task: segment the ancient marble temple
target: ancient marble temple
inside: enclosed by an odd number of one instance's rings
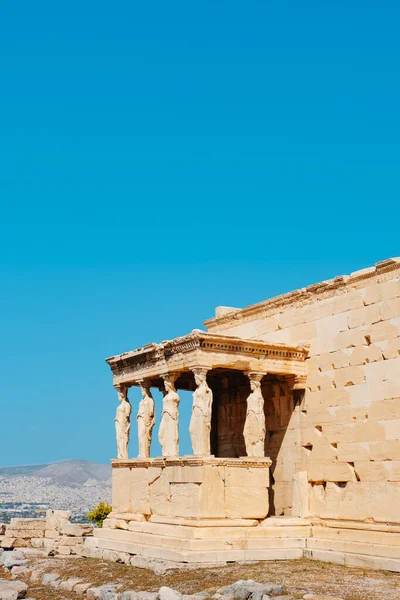
[[[390,259],[363,270],[304,288],[242,309],[217,307],[215,318],[205,321],[206,331],[195,330],[185,336],[161,343],[152,343],[108,359],[118,402],[115,420],[117,458],[113,460],[113,512],[90,542],[93,556],[100,549],[183,562],[210,562],[307,557],[350,564],[400,570],[400,259]],[[193,454],[181,456],[179,444],[180,391],[192,391],[190,434]],[[156,421],[153,389],[163,392],[162,410]],[[163,455],[150,456],[152,436],[157,435]],[[138,436],[138,457],[129,456],[129,438]]]

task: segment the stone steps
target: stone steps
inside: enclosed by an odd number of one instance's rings
[[[145,522],[130,523],[128,530],[106,528],[94,530],[94,537],[86,539],[85,548],[87,555],[100,557],[103,550],[111,551],[176,562],[202,563],[234,561],[267,560],[283,560],[304,557],[347,565],[396,571],[400,572],[400,533],[384,531],[371,530],[367,524],[363,530],[360,522],[355,529],[316,525],[312,526],[302,525],[278,526],[271,520],[271,526],[241,527],[205,527]]]
[[[304,557],[310,559],[336,563],[341,565],[365,568],[384,570],[400,572],[400,560],[368,555],[357,554],[324,550],[304,549]]]
[[[396,546],[400,548],[400,533],[393,532],[375,531],[364,529],[350,529],[338,527],[324,527],[312,526],[312,538],[330,540],[340,540],[346,542],[362,542],[366,544],[382,545],[387,546]]]
[[[267,527],[221,527],[217,526],[213,527],[185,526],[148,522],[137,523],[132,521],[129,525],[129,531],[133,532],[164,536],[169,538],[190,539],[247,539],[273,537],[294,537],[298,538],[311,536],[311,526],[297,526],[279,527],[275,526]],[[111,529],[103,528],[103,531],[122,531],[118,529]]]
[[[339,540],[311,538],[307,540],[307,549],[316,550],[325,550],[341,552],[348,554],[354,553],[355,554],[375,556],[382,558],[391,558],[400,560],[400,546],[397,547],[380,544],[369,544],[357,541],[351,541],[353,542]]]
[[[179,550],[186,550],[191,551],[206,550],[217,551],[230,549],[235,550],[283,548],[301,548],[306,547],[305,541],[305,537],[262,537],[258,536],[252,539],[244,537],[238,538],[219,537],[214,539],[196,539],[174,538],[152,533],[143,533],[119,530],[102,529],[95,533],[95,539],[119,540],[128,543],[161,547]]]
[[[163,544],[163,539],[153,540],[151,545],[147,539],[146,545],[129,541],[123,541],[121,539],[99,538],[97,537],[90,540],[90,545],[94,550],[99,549],[104,549],[133,554],[169,561],[195,563],[225,562],[228,561],[296,559],[303,557],[303,549],[298,547],[289,548],[279,547],[259,549],[205,549],[201,550],[179,549],[174,549],[170,547],[156,544],[156,542]],[[89,540],[85,543],[88,545]]]

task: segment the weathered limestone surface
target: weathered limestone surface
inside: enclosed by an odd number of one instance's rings
[[[165,519],[158,522],[150,521],[132,524],[132,531],[119,531],[103,527],[95,532],[95,538],[87,538],[84,555],[126,562],[126,554],[136,554],[135,561],[141,556],[178,562],[203,563],[242,560],[265,560],[294,559],[303,556],[357,566],[400,571],[399,537],[400,527],[375,524],[365,524],[358,522],[320,521],[311,527],[308,520],[291,517],[272,517],[252,526],[222,526],[223,520],[195,525],[192,519]]]
[[[152,344],[108,359],[116,386],[146,385],[166,389],[159,435],[164,457],[148,459],[150,436],[140,428],[140,459],[128,460],[125,450],[113,464],[113,513],[93,538],[86,541],[82,551],[89,556],[120,556],[123,563],[132,555],[192,562],[310,557],[355,565],[400,570],[397,536],[400,532],[400,291],[400,259],[390,259],[370,268],[330,280],[242,309],[218,309],[217,317],[206,322],[207,333],[195,330],[187,336],[159,344]],[[178,457],[178,388],[195,392],[190,431],[195,457]]]
[[[195,369],[194,374],[196,389],[193,394],[193,402],[192,415],[189,428],[194,456],[208,456],[211,454],[210,441],[212,412],[211,414],[213,396],[210,388],[207,383],[206,377],[207,369]]]
[[[299,514],[298,474],[306,472],[308,481],[307,503],[309,514],[325,518],[369,520],[400,523],[400,320],[400,259],[389,259],[371,268],[327,281],[240,310],[219,312],[218,317],[205,322],[209,332],[275,342],[310,344],[305,395],[293,393],[285,382],[277,382],[276,388],[266,380],[263,384],[267,433],[265,452],[272,460],[271,508],[278,514]],[[220,419],[227,424],[220,443],[235,446],[233,424],[243,418],[242,400],[238,391],[235,409],[231,401]]]
[[[265,456],[264,450],[266,428],[265,423],[264,402],[264,398],[262,393],[261,384],[262,375],[255,373],[249,373],[250,384],[251,392],[247,398],[246,403],[247,401],[246,417],[243,434],[245,443],[247,456],[256,456],[260,457]]]
[[[145,383],[141,381],[140,386],[142,393],[142,399],[139,404],[139,408],[137,416],[138,430],[139,453],[139,457],[145,458],[150,456],[150,448],[153,428],[155,423],[155,404],[149,386]]]
[[[120,402],[116,412],[115,422],[117,445],[117,454],[118,458],[123,459],[128,458],[128,447],[130,436],[130,417],[132,410],[127,394],[127,390],[126,386],[118,386],[117,389],[119,402]]]
[[[124,519],[124,513],[141,513],[145,515],[175,517],[233,519],[262,519],[267,516],[269,508],[269,475],[268,466],[270,462],[269,458],[225,459],[196,457],[188,458],[183,457],[175,459],[150,459],[146,461],[138,459],[113,462],[113,510],[121,515],[120,521]],[[106,519],[105,526],[123,529],[123,525],[117,524],[115,519]]]
[[[180,401],[179,395],[177,393],[174,386],[174,377],[168,375],[163,377],[164,381],[164,387],[162,391],[164,395],[163,402],[163,407],[159,433],[159,441],[162,448],[162,456],[179,456],[179,431],[178,427],[179,411],[178,409]]]
[[[11,519],[10,524],[5,526],[5,536],[0,538],[0,547],[8,549],[19,548],[29,548],[42,549],[60,554],[76,554],[83,545],[85,541],[85,537],[92,534],[93,527],[86,524],[74,524],[70,522],[71,512],[59,510],[48,510],[44,519],[17,518]]]

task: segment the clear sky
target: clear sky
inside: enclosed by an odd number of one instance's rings
[[[104,358],[150,342],[176,337],[201,326],[218,305],[242,306],[399,255],[400,72],[399,1],[299,0],[151,0],[91,1],[22,0],[3,2],[0,11],[0,284],[0,466],[75,458],[106,462],[116,454],[113,419],[118,400]],[[189,452],[188,431],[190,396],[182,395],[182,452]],[[135,413],[139,395],[134,387],[130,396]],[[130,455],[137,451],[134,421]]]

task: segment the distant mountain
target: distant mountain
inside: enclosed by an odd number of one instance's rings
[[[0,477],[5,476],[10,477],[8,476],[25,475],[30,475],[28,476],[34,475],[34,472],[43,468],[49,465],[45,464],[41,464],[39,465],[24,465],[4,467],[0,467]]]
[[[111,485],[111,466],[82,460],[68,460],[62,462],[37,465],[25,465],[9,467],[0,467],[0,478],[8,478],[17,476],[40,477],[51,478],[54,483],[70,487],[90,486],[101,485]]]

